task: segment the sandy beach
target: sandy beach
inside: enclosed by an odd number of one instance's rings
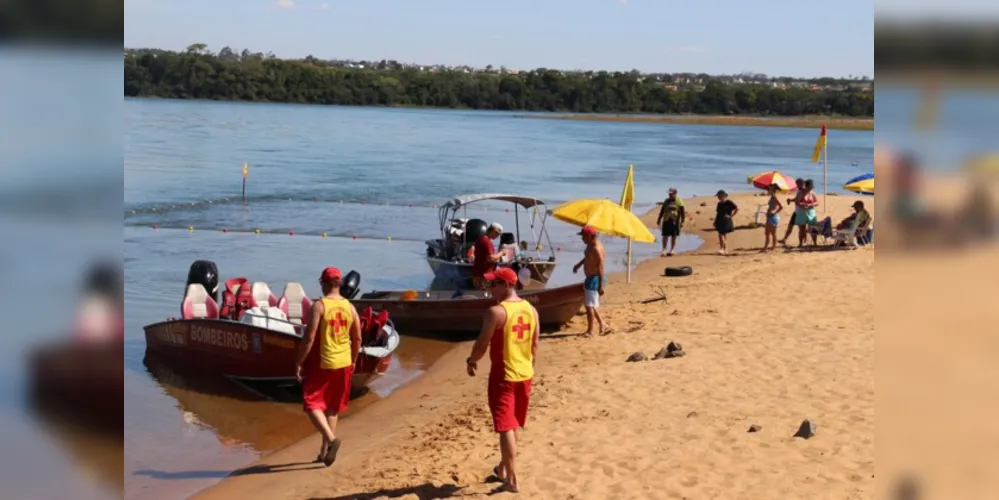
[[[520,435],[518,463],[523,498],[590,499],[601,498],[869,498],[874,491],[874,249],[761,253],[763,228],[738,229],[728,237],[733,256],[717,256],[717,238],[711,227],[716,200],[710,196],[684,200],[690,217],[686,229],[706,239],[696,252],[642,262],[628,285],[623,274],[611,276],[601,309],[616,331],[603,337],[581,338],[586,318],[580,315],[560,333],[542,337],[528,424]],[[283,449],[201,493],[197,498],[306,498],[317,499],[486,497],[497,485],[483,482],[499,458],[486,404],[486,376],[468,377],[463,366],[471,345],[465,342],[446,354],[421,378],[342,423],[338,432],[344,443],[337,463],[329,469],[312,462],[320,445],[318,435]],[[747,226],[764,197],[745,192],[731,197],[740,207],[735,226]],[[685,357],[630,363],[625,358],[639,350],[650,357],[672,340],[683,345]],[[850,213],[854,196],[832,196],[817,211],[838,221]],[[665,266],[691,265],[693,276],[667,279],[661,275]],[[815,436],[807,440],[791,437],[806,417],[818,427]],[[642,304],[640,300],[655,297],[661,288],[668,300]],[[564,255],[560,265],[569,266],[578,256]],[[874,197],[861,197],[873,214]],[[657,209],[642,218],[654,224]],[[759,432],[746,432],[755,423]]]

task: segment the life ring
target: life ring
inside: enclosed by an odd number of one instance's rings
[[[669,277],[681,277],[690,276],[693,272],[692,268],[688,266],[681,267],[666,267],[664,271],[664,276]]]

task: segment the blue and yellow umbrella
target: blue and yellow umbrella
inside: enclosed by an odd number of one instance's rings
[[[874,195],[875,191],[874,177],[874,173],[867,173],[848,180],[843,187],[843,189],[861,194],[870,195]]]

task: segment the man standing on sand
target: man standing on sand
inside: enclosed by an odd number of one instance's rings
[[[600,334],[609,333],[609,329],[605,331],[603,322],[598,310],[599,306],[599,299],[604,293],[604,270],[605,252],[604,247],[598,239],[595,229],[590,226],[586,226],[578,233],[586,245],[582,260],[573,267],[573,273],[577,273],[579,268],[583,267],[585,276],[584,283],[584,302],[587,318],[587,329],[585,336],[592,337],[594,318],[598,324]]]
[[[683,223],[685,219],[685,210],[683,202],[677,196],[677,192],[676,188],[670,187],[668,191],[668,196],[663,203],[657,219],[657,226],[661,226],[662,244],[662,248],[660,256],[672,256],[675,249],[677,238],[682,228]],[[669,250],[667,253],[667,239],[670,244]]]
[[[491,364],[488,385],[488,403],[493,419],[494,431],[500,435],[501,463],[493,469],[493,473],[504,483],[504,489],[515,493],[519,491],[518,480],[515,466],[517,429],[525,427],[536,357],[539,334],[539,317],[535,308],[517,295],[516,288],[519,278],[511,268],[501,268],[483,275],[492,295],[500,301],[486,312],[480,334],[467,361],[467,374],[475,377],[478,361],[489,351]]]
[[[296,359],[296,377],[302,386],[304,408],[311,422],[323,437],[322,444],[317,461],[321,461],[328,467],[335,461],[341,442],[335,434],[339,414],[346,410],[350,396],[351,380],[361,344],[361,334],[357,311],[351,303],[341,295],[339,290],[342,280],[341,272],[336,267],[327,267],[319,279],[324,296],[313,304],[306,332],[300,344]],[[316,342],[316,349],[311,349]]]
[[[503,231],[503,227],[498,223],[494,222],[489,227],[486,233],[478,238],[474,243],[473,249],[474,253],[472,269],[473,286],[477,289],[484,289],[484,274],[492,271],[496,268],[496,264],[504,254],[503,250],[497,252],[492,241],[500,236]]]

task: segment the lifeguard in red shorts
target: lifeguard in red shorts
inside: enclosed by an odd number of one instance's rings
[[[351,380],[361,344],[361,334],[357,311],[349,301],[341,296],[339,290],[342,279],[340,271],[334,267],[327,267],[319,279],[324,296],[313,304],[306,332],[300,344],[296,360],[296,376],[302,384],[304,408],[312,423],[322,436],[322,445],[317,459],[329,467],[335,460],[342,441],[335,436],[338,415],[346,409],[350,396]]]
[[[478,362],[489,349],[491,365],[488,386],[488,401],[493,420],[494,429],[500,436],[501,463],[492,472],[503,481],[506,491],[519,492],[517,476],[515,468],[516,444],[516,429],[525,426],[535,364],[539,330],[539,320],[537,311],[531,304],[518,296],[516,290],[518,275],[509,268],[500,268],[484,275],[486,286],[500,303],[491,307],[484,317],[482,330],[467,361],[467,371],[470,376],[475,376]]]

